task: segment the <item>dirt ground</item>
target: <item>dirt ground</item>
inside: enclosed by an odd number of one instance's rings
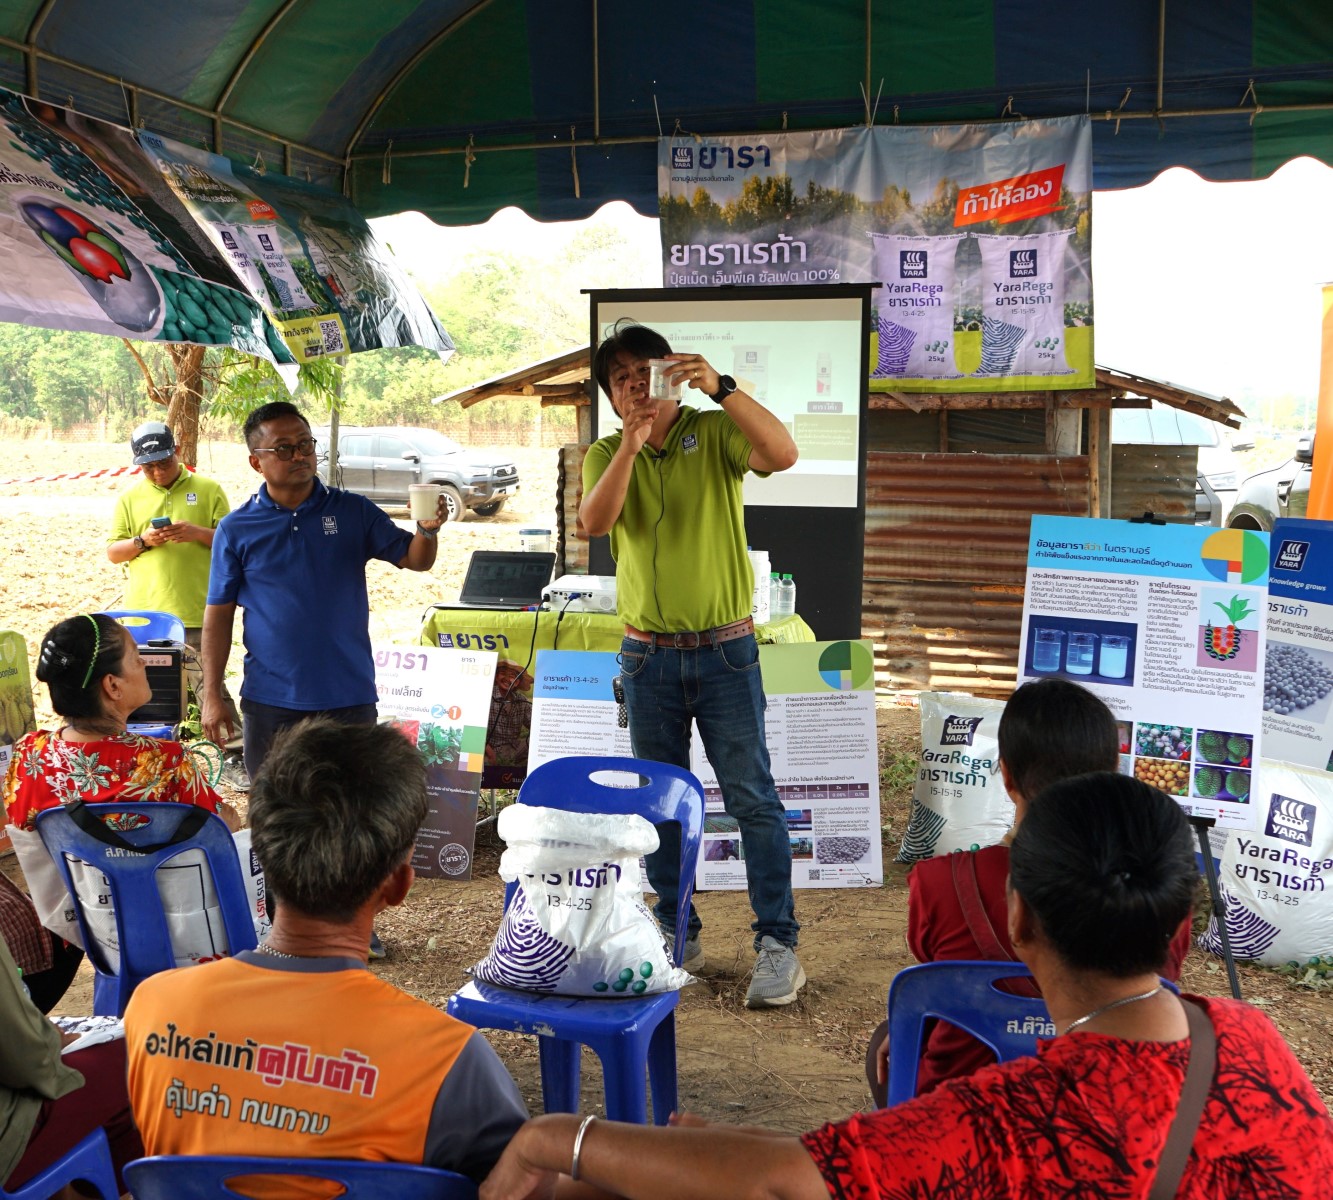
[[[742,893],[710,893],[699,897],[707,962],[699,981],[683,994],[677,1020],[680,1106],[711,1118],[799,1131],[869,1105],[862,1064],[866,1037],[881,1018],[892,974],[912,961],[905,944],[907,890],[904,868],[890,863],[906,823],[919,730],[916,710],[883,703],[879,713],[886,878],[882,889],[799,892],[800,953],[809,981],[796,1004],[785,1010],[751,1013],[742,1004],[752,955],[748,905]],[[116,607],[122,578],[103,553],[115,496],[128,484],[125,477],[21,483],[7,481],[120,466],[126,461],[125,446],[0,441],[0,626],[22,631],[34,655],[43,632],[57,620],[77,611]],[[404,908],[385,914],[378,925],[390,957],[374,969],[395,983],[441,1007],[485,951],[498,921],[502,891],[495,873],[500,847],[490,827],[479,830],[473,882],[418,881]],[[471,549],[518,547],[518,527],[553,523],[556,451],[515,449],[524,489],[507,510],[491,521],[473,517],[444,529],[437,567],[424,577],[373,562],[369,570],[374,638],[413,643],[426,605],[456,597]],[[1333,998],[1294,987],[1269,970],[1241,965],[1242,994],[1273,1017],[1329,1104],[1333,1100]],[[221,482],[235,506],[258,484],[238,443],[210,443],[201,448],[200,470]],[[494,1041],[535,1112],[541,1108],[535,1048],[530,1039],[494,1033]],[[1184,964],[1185,989],[1207,995],[1227,993],[1221,962],[1195,949]],[[90,1012],[91,974],[86,967],[58,1012]],[[584,1071],[586,1111],[599,1110],[600,1071]],[[38,688],[39,719],[51,719]]]

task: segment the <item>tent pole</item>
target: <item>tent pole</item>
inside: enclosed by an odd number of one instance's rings
[[[1159,0],[1158,44],[1157,51],[1157,67],[1156,112],[1160,113],[1163,107],[1164,99],[1165,36],[1166,20],[1166,0]]]

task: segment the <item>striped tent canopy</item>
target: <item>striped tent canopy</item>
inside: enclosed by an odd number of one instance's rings
[[[836,127],[865,122],[931,124],[1092,113],[1096,188],[1142,185],[1170,165],[1188,166],[1213,181],[1261,178],[1300,154],[1333,163],[1333,8],[1327,0],[1119,0],[1115,3],[1054,5],[1047,0],[682,0],[658,7],[626,0],[7,0],[0,7],[0,85],[102,118],[132,124],[345,190],[369,217],[416,209],[445,224],[477,223],[511,203],[540,219],[582,218],[614,198],[657,213],[656,138],[664,133],[708,134]]]

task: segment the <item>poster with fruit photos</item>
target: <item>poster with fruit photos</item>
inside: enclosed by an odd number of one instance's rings
[[[1019,682],[1056,675],[1084,685],[1108,705],[1120,726],[1120,769],[1173,795],[1189,815],[1214,819],[1219,827],[1249,829],[1255,826],[1252,781],[1264,734],[1263,706],[1268,614],[1269,534],[1249,530],[1035,515],[1031,525],[1018,670]]]
[[[476,824],[496,656],[494,652],[451,650],[418,646],[377,645],[373,647],[379,720],[394,725],[420,752],[425,763],[429,807],[426,820],[418,834],[412,864],[418,876],[460,880],[471,879]]]
[[[1333,522],[1286,518],[1277,520],[1271,537],[1272,551],[1267,609],[1267,648],[1263,700],[1264,754],[1269,757],[1327,772],[1333,755]]]

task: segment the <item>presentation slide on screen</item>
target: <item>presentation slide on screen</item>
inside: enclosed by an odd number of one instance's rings
[[[597,339],[600,343],[619,319],[628,318],[660,331],[676,353],[701,353],[718,373],[731,375],[741,389],[754,397],[789,426],[801,456],[793,469],[767,478],[746,476],[744,498],[747,505],[814,507],[855,507],[857,503],[864,340],[860,296],[783,299],[704,300],[684,295],[650,300],[606,300],[595,303]],[[598,433],[600,437],[620,428],[606,395],[598,391]],[[712,404],[701,392],[686,388],[683,403],[706,409]]]

